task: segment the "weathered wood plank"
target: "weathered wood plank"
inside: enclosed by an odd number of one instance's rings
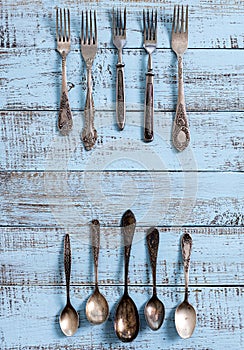
[[[244,69],[243,50],[223,50],[220,55],[219,50],[188,50],[185,55],[185,90],[187,107],[188,111],[240,111],[244,110],[243,88],[244,84]],[[53,50],[38,50],[25,49],[17,51],[13,49],[1,52],[0,70],[2,95],[0,102],[0,109],[24,110],[29,109],[59,109],[61,75],[61,62],[58,53]],[[155,80],[155,109],[175,111],[177,96],[177,65],[175,53],[169,50],[157,50],[154,56]],[[115,67],[117,60],[117,52],[113,49],[100,49],[95,59],[94,68],[94,98],[96,110],[115,110]],[[140,49],[125,50],[124,54],[125,70],[126,102],[127,110],[143,110],[144,106],[145,82],[145,74],[147,62],[147,57],[144,50]],[[86,86],[85,68],[79,50],[71,52],[68,58],[67,73],[71,88],[69,95],[72,109],[83,109],[85,104]]]
[[[184,284],[183,268],[180,247],[180,237],[184,231],[190,232],[193,239],[193,247],[190,274],[190,284],[196,286],[210,286],[244,285],[243,271],[244,263],[243,249],[244,241],[244,228],[189,228],[185,229],[179,228],[160,228],[160,242],[158,258],[158,285],[169,286],[178,286]],[[0,285],[36,285],[40,286],[47,285],[64,285],[63,250],[63,242],[65,230],[50,228],[0,228],[0,246],[1,264]],[[123,285],[123,243],[120,228],[101,227],[101,247],[99,263],[99,280],[101,285]],[[72,285],[82,285],[93,284],[94,280],[92,250],[91,252],[89,226],[85,225],[79,230],[69,230],[72,249]],[[136,230],[131,253],[130,270],[130,284],[144,285],[152,283],[150,264],[145,240],[145,236],[148,231],[149,227],[141,227]]]
[[[243,192],[244,178],[242,173],[192,172],[122,172],[112,171],[94,172],[90,171],[88,166],[84,172],[57,172],[57,164],[51,163],[45,172],[4,172],[0,173],[2,199],[1,204],[1,225],[14,226],[18,225],[37,226],[62,226],[67,228],[74,227],[80,228],[94,217],[100,219],[102,225],[112,225],[118,226],[123,212],[129,208],[134,211],[140,226],[144,225],[148,226],[153,225],[179,226],[183,225],[238,226],[243,226]]]
[[[189,47],[194,48],[244,48],[244,44],[243,17],[244,13],[242,1],[202,1],[189,0],[180,2],[189,4],[190,8],[189,18],[190,24],[190,30]],[[0,43],[2,48],[7,49],[12,47],[23,48],[21,47],[38,48],[55,48],[55,3],[48,1],[19,1],[5,0],[0,8],[1,30],[1,39]],[[142,8],[157,8],[159,13],[158,33],[158,47],[163,48],[170,48],[170,43],[173,7],[176,1],[155,1],[152,3],[148,1],[127,1],[123,3],[127,6],[127,47],[142,47]],[[89,1],[89,6],[97,10],[98,14],[99,47],[113,47],[112,43],[111,32],[112,23],[111,14],[111,8],[116,5],[121,6],[121,2],[108,1]],[[79,47],[80,25],[80,20],[81,10],[88,6],[87,0],[82,4],[76,0],[71,1],[59,1],[58,6],[69,6],[71,13],[71,23],[72,43],[75,48]],[[23,23],[27,24],[32,29],[26,32],[26,27]]]
[[[109,170],[152,170],[207,171],[212,170],[217,171],[244,171],[243,150],[244,146],[243,133],[244,135],[243,113],[226,113],[222,112],[216,113],[188,113],[191,132],[191,145],[181,154],[176,152],[171,142],[172,121],[175,113],[167,112],[156,112],[154,120],[154,142],[146,145],[142,140],[143,111],[139,112],[128,112],[126,127],[123,132],[118,132],[115,122],[115,112],[96,112],[96,126],[98,133],[98,140],[96,148],[90,152],[85,152],[80,138],[80,134],[83,127],[83,112],[74,112],[74,129],[68,138],[61,137],[56,129],[57,117],[57,112],[11,112],[0,112],[0,169],[5,170],[46,170],[47,164],[54,164],[58,170],[85,170],[88,165],[90,170],[104,169]]]
[[[91,288],[79,287],[72,288],[72,299],[74,306],[80,311],[80,327],[77,332],[71,339],[62,335],[58,323],[59,314],[65,303],[65,291],[63,287],[36,287],[1,287],[0,318],[1,350],[37,350],[46,349],[51,350],[71,348],[75,350],[82,349],[118,349],[123,350],[128,349],[162,349],[162,343],[165,349],[173,350],[180,349],[217,350],[228,347],[235,350],[239,350],[243,348],[244,289],[235,287],[231,288],[211,288],[191,289],[190,300],[197,310],[197,326],[192,337],[186,341],[179,338],[174,327],[174,313],[176,305],[184,298],[183,289],[162,287],[158,289],[159,296],[164,302],[166,309],[166,317],[162,328],[157,332],[150,331],[146,325],[143,314],[144,305],[151,295],[151,288],[130,288],[130,293],[140,311],[140,317],[141,323],[140,332],[136,340],[128,346],[120,342],[115,335],[113,325],[114,314],[116,305],[122,293],[122,288],[107,287],[101,289],[107,299],[112,310],[109,319],[103,326],[90,326],[84,315],[85,302],[92,290]]]

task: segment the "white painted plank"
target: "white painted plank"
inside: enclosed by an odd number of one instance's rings
[[[183,267],[180,246],[180,239],[184,231],[192,234],[193,244],[190,273],[190,284],[199,287],[208,285],[223,286],[238,286],[244,284],[243,268],[244,264],[243,248],[244,242],[244,228],[239,228],[181,228],[161,228],[157,272],[157,284],[165,286],[179,286],[184,284]],[[64,285],[63,248],[63,241],[65,233],[64,229],[44,228],[0,228],[0,248],[1,262],[0,285],[36,285],[40,286],[47,285]],[[104,285],[122,285],[124,276],[123,271],[123,241],[120,228],[101,227],[101,245],[99,263],[99,284]],[[79,229],[69,230],[72,252],[72,272],[71,285],[94,285],[93,259],[91,246],[89,226],[87,225]],[[141,227],[136,229],[131,254],[129,280],[132,285],[152,285],[151,269],[145,240],[145,236],[148,231],[149,227]]]
[[[142,142],[143,130],[143,112],[128,112],[126,126],[122,133],[117,130],[115,118],[115,112],[96,112],[96,128],[98,132],[98,139],[96,147],[90,152],[85,151],[79,135],[83,127],[83,112],[74,112],[74,124],[73,129],[69,137],[62,137],[56,129],[57,117],[58,112],[0,112],[0,169],[5,170],[46,170],[53,162],[53,167],[60,170],[84,170],[88,167],[92,170],[166,170],[189,171],[244,171],[243,149],[244,145],[243,138],[244,130],[243,113],[226,113],[222,112],[216,113],[196,113],[192,112],[188,114],[191,133],[191,142],[188,148],[182,153],[176,152],[171,141],[172,122],[174,117],[174,113],[168,112],[156,112],[154,119],[154,141],[150,144]]]

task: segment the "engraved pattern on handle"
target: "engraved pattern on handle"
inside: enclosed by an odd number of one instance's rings
[[[192,239],[190,235],[191,234],[185,233],[182,238],[181,243],[181,247],[183,260],[184,266],[185,284],[185,299],[187,302],[188,298],[188,293],[189,277],[189,273],[190,259],[192,247]]]
[[[134,235],[136,224],[136,220],[134,215],[132,211],[131,210],[127,210],[124,214],[122,218],[122,230],[124,238],[124,244],[125,246],[124,251],[125,271],[124,292],[124,294],[128,294],[128,272],[131,247]]]
[[[67,303],[70,303],[70,284],[71,266],[71,251],[69,234],[66,234],[64,242],[64,263],[66,282],[67,299]]]
[[[118,63],[116,66],[117,77],[116,78],[116,113],[117,123],[120,130],[123,130],[125,125],[125,97],[124,78],[124,66],[126,66],[122,63]]]
[[[155,228],[150,228],[146,238],[147,242],[147,245],[149,253],[151,266],[152,270],[153,282],[153,295],[156,295],[156,271],[157,259],[159,243],[159,231]]]
[[[62,56],[62,88],[60,102],[60,107],[58,119],[58,130],[59,128],[61,134],[65,136],[69,133],[73,126],[72,115],[68,98],[68,94],[66,78],[66,56],[64,53]]]
[[[99,221],[95,219],[96,220],[92,220],[91,229],[91,235],[93,254],[94,259],[95,275],[95,285],[97,289],[98,287],[98,264],[100,245],[100,225]]]
[[[183,71],[183,63],[182,56],[178,55],[178,100],[176,109],[176,113],[173,125],[172,138],[173,143],[175,147],[178,151],[183,151],[188,145],[190,141],[190,134],[187,115],[186,112],[186,108],[184,98],[184,94]]]
[[[145,97],[144,118],[144,141],[149,142],[153,140],[153,129],[154,109],[154,93],[153,78],[154,74],[152,72],[148,72],[146,75],[146,84]]]

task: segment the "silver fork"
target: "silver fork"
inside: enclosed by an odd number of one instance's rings
[[[84,17],[84,13],[82,10],[81,29],[81,53],[86,64],[87,72],[87,93],[84,111],[85,125],[81,136],[86,150],[91,150],[95,144],[97,139],[97,132],[94,126],[94,117],[95,111],[93,98],[92,93],[92,67],[93,63],[97,50],[97,35],[96,14],[95,10],[92,16],[92,11],[86,11]],[[92,29],[94,25],[94,30]]]
[[[186,50],[188,46],[188,4],[184,12],[184,6],[182,5],[180,15],[180,6],[175,4],[174,9],[172,32],[172,43],[171,43],[173,51],[176,53],[178,61],[178,98],[176,110],[176,114],[173,125],[172,136],[172,140],[175,147],[178,151],[184,150],[188,145],[190,141],[190,134],[187,116],[184,95],[183,72],[183,55]]]
[[[152,53],[156,50],[157,44],[157,10],[152,10],[151,15],[151,20],[150,17],[150,13],[148,9],[146,14],[143,9],[143,15],[144,37],[144,47],[146,51],[149,55],[148,60],[148,70],[146,74],[146,87],[145,94],[144,117],[144,139],[147,143],[153,140],[153,130],[154,108],[154,86],[153,77],[154,77],[152,61]]]
[[[62,58],[62,83],[60,103],[60,108],[58,120],[58,128],[62,135],[67,135],[72,128],[73,123],[72,120],[72,115],[69,103],[68,96],[67,82],[66,73],[66,60],[67,56],[70,51],[71,42],[70,37],[70,13],[69,9],[67,10],[63,9],[63,17],[62,14],[62,10],[57,8],[56,11],[56,30],[57,46],[57,50],[60,54]]]
[[[113,8],[113,42],[114,46],[118,49],[118,62],[116,66],[116,113],[117,123],[120,130],[123,130],[125,125],[125,111],[126,113],[125,104],[125,98],[124,75],[124,68],[125,64],[122,61],[122,51],[126,43],[126,7],[124,10],[124,20],[122,24],[122,13],[117,8],[116,15]]]

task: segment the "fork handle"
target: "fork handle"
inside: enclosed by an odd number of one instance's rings
[[[72,115],[69,102],[68,96],[68,92],[66,78],[66,56],[64,53],[62,56],[62,85],[60,103],[60,107],[58,119],[58,128],[61,134],[65,136],[69,133],[73,126]]]
[[[151,70],[146,73],[146,84],[145,97],[144,118],[144,140],[147,142],[151,142],[153,139],[153,129],[154,109],[154,89],[153,80],[154,74]]]
[[[123,131],[125,124],[125,97],[124,78],[124,68],[125,64],[119,62],[116,66],[116,115],[118,128]]]

